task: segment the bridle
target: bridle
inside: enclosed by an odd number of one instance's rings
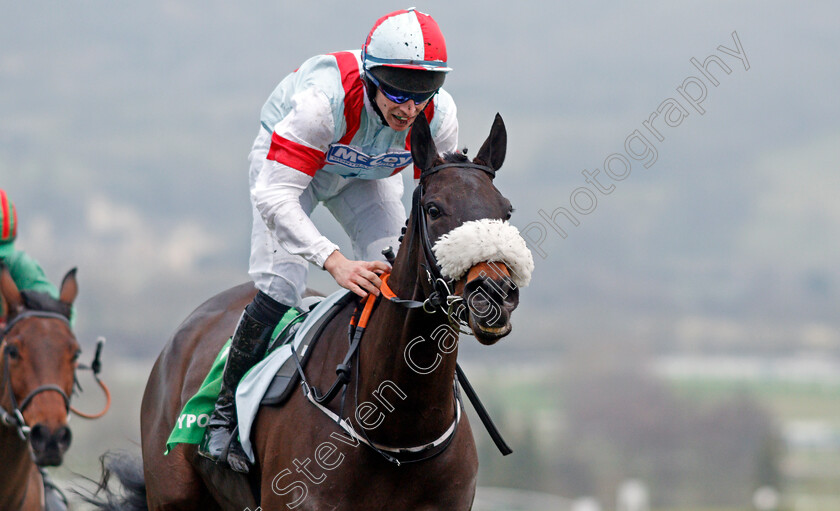
[[[343,417],[344,403],[352,366],[356,368],[355,400],[358,405],[359,359],[359,348],[368,318],[379,299],[368,296],[364,309],[354,312],[350,330],[350,346],[344,360],[336,369],[337,377],[327,392],[323,394],[315,387],[308,383],[296,351],[292,349],[292,356],[296,362],[304,393],[308,399],[348,434],[367,445],[388,461],[397,465],[425,461],[442,453],[450,444],[455,435],[461,416],[462,402],[458,386],[459,382],[501,453],[506,456],[512,452],[499,433],[460,366],[456,365],[456,378],[453,383],[455,395],[455,419],[448,429],[438,439],[420,446],[395,448],[377,444],[370,440],[365,429],[360,427],[361,435],[354,430]],[[424,211],[421,206],[424,189],[422,183],[425,178],[446,168],[468,168],[480,170],[488,174],[491,178],[495,177],[495,170],[490,167],[469,162],[457,162],[438,165],[423,171],[413,194],[411,215],[414,220],[411,236],[418,235],[423,259],[421,266],[432,289],[424,301],[398,298],[388,287],[383,276],[382,295],[390,302],[408,309],[422,308],[426,313],[433,314],[440,310],[447,316],[450,326],[456,331],[463,331],[459,328],[467,323],[461,316],[466,310],[462,297],[454,293],[455,281],[444,276],[433,250]],[[325,406],[336,397],[342,391],[340,412],[336,414]],[[399,238],[402,243],[408,225]],[[389,249],[391,256],[387,258],[392,263],[393,252]],[[411,238],[405,247],[413,246]]]
[[[35,396],[45,392],[57,392],[63,399],[65,406],[65,411],[69,413],[70,407],[70,398],[64,390],[56,384],[48,384],[42,385],[31,391],[19,404],[12,386],[10,370],[10,358],[11,346],[6,344],[3,349],[3,388],[7,393],[11,406],[11,413],[0,406],[0,422],[16,429],[19,437],[25,441],[29,436],[31,429],[24,421],[23,412],[31,403]],[[33,317],[55,319],[60,320],[69,326],[69,320],[62,314],[44,311],[33,311],[29,310],[21,313],[13,318],[7,325],[0,337],[0,343],[4,342],[6,336],[19,322]]]
[[[424,301],[398,298],[383,279],[382,293],[390,302],[407,309],[422,308],[427,314],[433,314],[440,310],[446,314],[453,329],[460,332],[460,326],[467,324],[459,316],[465,309],[462,303],[463,299],[454,293],[454,280],[444,276],[436,257],[431,248],[432,244],[429,234],[424,212],[421,206],[424,190],[422,184],[424,178],[446,168],[454,167],[479,169],[494,177],[496,173],[492,168],[468,162],[458,162],[441,164],[421,172],[419,183],[413,193],[411,215],[414,220],[414,228],[411,232],[412,238],[416,233],[419,237],[423,260],[420,264],[426,275],[427,281],[432,287],[432,291]],[[326,393],[321,393],[318,388],[312,387],[312,397],[320,406],[333,400],[339,391],[346,386],[350,379],[351,362],[356,355],[367,321],[359,328],[358,319],[365,314],[358,306],[354,314],[355,319],[351,324],[350,347],[344,361],[337,367],[337,378]],[[368,316],[377,303],[369,296],[363,303],[366,307]],[[393,249],[389,247],[383,253],[392,265],[394,261]],[[402,244],[407,229],[408,219],[399,240]],[[413,238],[404,246],[411,247],[413,243]]]
[[[453,279],[445,277],[442,273],[440,265],[432,249],[434,243],[430,238],[425,213],[422,208],[422,200],[425,190],[422,184],[425,178],[447,168],[466,168],[479,170],[487,173],[492,180],[495,176],[495,170],[490,167],[469,162],[453,162],[435,166],[423,171],[420,176],[419,183],[415,189],[412,199],[412,212],[414,220],[414,227],[412,234],[416,232],[420,239],[420,244],[424,261],[421,265],[425,270],[428,283],[432,285],[433,290],[426,301],[435,308],[440,309],[447,313],[453,327],[455,322],[461,323],[460,318],[453,318],[453,308],[462,298],[453,293],[455,283]],[[425,312],[434,312],[428,308],[424,305]],[[466,310],[461,306],[460,311]]]
[[[409,309],[422,307],[425,312],[431,314],[441,311],[448,317],[450,327],[459,332],[471,335],[472,333],[463,315],[466,311],[466,307],[463,303],[463,298],[455,292],[455,280],[444,276],[440,266],[432,248],[434,244],[430,237],[425,213],[422,208],[422,200],[425,190],[422,183],[425,178],[446,168],[466,168],[480,170],[489,175],[491,179],[495,177],[495,170],[490,167],[465,161],[461,162],[446,163],[432,167],[422,172],[412,197],[412,206],[411,213],[414,223],[411,235],[419,235],[423,260],[420,264],[426,275],[426,279],[432,290],[424,301],[400,299],[395,296],[388,297],[391,302]],[[406,224],[398,241],[402,242],[407,230]],[[413,238],[405,245],[412,246]],[[389,258],[389,262],[393,263],[393,259]]]
[[[101,413],[91,415],[80,413],[71,406],[71,398],[58,384],[45,384],[37,387],[18,403],[12,384],[10,368],[10,358],[11,346],[5,343],[5,338],[17,324],[26,319],[35,318],[57,319],[61,321],[69,328],[71,327],[69,319],[62,314],[47,311],[27,310],[11,318],[0,336],[0,343],[3,347],[3,377],[1,393],[6,391],[11,405],[11,411],[7,410],[0,405],[0,424],[15,428],[19,437],[25,442],[28,438],[32,429],[24,421],[23,412],[37,395],[46,392],[57,392],[63,400],[66,414],[71,411],[84,418],[98,418],[105,414],[109,408],[111,399],[109,390],[97,376],[101,369],[100,354],[105,339],[99,338],[94,359],[90,366],[79,364],[74,368],[74,384],[81,388],[75,373],[76,369],[90,369],[93,373],[95,378],[106,394],[107,402],[105,409]]]

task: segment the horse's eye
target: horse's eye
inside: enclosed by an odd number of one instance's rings
[[[432,219],[435,219],[441,216],[442,212],[438,206],[434,204],[430,204],[427,208],[427,212]]]
[[[11,360],[18,360],[20,357],[20,353],[17,347],[9,345],[6,349],[6,352]]]

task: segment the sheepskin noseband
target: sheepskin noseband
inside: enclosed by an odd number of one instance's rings
[[[442,274],[446,277],[457,280],[464,276],[471,267],[482,262],[502,262],[510,269],[513,282],[518,287],[524,287],[529,284],[534,265],[532,255],[517,228],[502,220],[483,219],[475,221],[468,221],[444,235],[434,244],[433,251],[441,267]]]

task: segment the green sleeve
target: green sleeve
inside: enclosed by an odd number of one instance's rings
[[[20,290],[31,290],[48,293],[53,297],[57,299],[59,295],[58,290],[47,278],[43,270],[37,262],[22,251],[17,251],[4,261],[8,268],[15,283]]]

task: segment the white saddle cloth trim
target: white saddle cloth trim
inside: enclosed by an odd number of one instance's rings
[[[243,378],[238,385],[236,393],[236,404],[239,429],[239,438],[244,451],[253,463],[255,460],[250,439],[250,434],[260,403],[273,379],[283,364],[291,355],[292,344],[299,352],[298,347],[316,321],[340,299],[350,291],[342,289],[325,298],[310,312],[297,332],[293,341],[276,349],[253,367]],[[305,346],[300,355],[305,352]]]

